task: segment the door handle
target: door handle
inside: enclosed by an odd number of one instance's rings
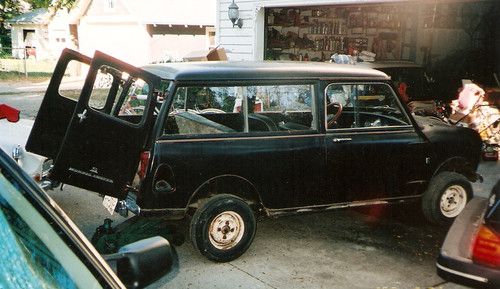
[[[82,123],[84,119],[86,119],[87,110],[86,109],[81,113],[76,115],[78,116],[80,120],[79,119],[79,123]]]
[[[335,143],[347,142],[352,141],[352,138],[333,138],[332,142],[333,141]]]

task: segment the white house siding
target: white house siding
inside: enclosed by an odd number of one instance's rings
[[[240,18],[243,19],[243,24],[242,28],[234,27],[233,29],[231,21],[228,18],[228,7],[232,1],[230,0],[218,0],[217,2],[216,33],[217,43],[226,49],[226,52],[229,60],[249,60],[255,58],[255,39],[257,34],[255,30],[256,24],[256,12],[255,14],[257,4],[262,1],[248,0],[237,0],[236,3],[239,7]]]
[[[145,29],[136,23],[107,23],[90,21],[86,19],[80,23],[78,29],[79,41],[80,45],[79,49],[84,54],[91,56],[94,54],[95,50],[99,50],[105,53],[134,65],[141,65],[147,63],[149,59],[149,42],[150,38]]]
[[[68,21],[69,17],[67,12],[65,9],[61,9],[55,14],[49,23],[47,29],[48,34],[47,36],[48,38],[50,58],[57,59],[60,55],[63,49],[67,47],[71,48],[75,48],[71,39],[69,29]]]
[[[144,25],[139,24],[137,17],[131,14],[124,2],[119,0],[93,0],[81,19],[78,27],[79,49],[82,53],[91,56],[98,50],[135,65],[140,65],[148,62],[149,58],[149,44],[150,38]]]
[[[170,27],[174,26],[203,28],[214,25],[215,11],[215,0],[207,0],[202,2],[198,0],[149,0],[145,1],[131,0],[89,0],[82,1],[78,11],[74,13],[72,24],[78,25],[79,50],[83,53],[92,56],[95,50],[99,50],[134,65],[141,65],[157,61],[164,60],[164,56],[169,55],[179,59],[189,51],[207,48],[208,38],[204,33],[191,34],[179,33],[173,31],[148,33],[151,27]],[[196,5],[199,9],[193,9]]]
[[[12,47],[15,48],[19,48],[24,47],[23,32],[23,28],[20,26],[13,26],[11,29],[11,35]],[[24,58],[24,51],[22,50],[13,49],[12,52],[12,56],[15,58]]]
[[[149,62],[157,62],[168,61],[170,56],[171,60],[181,60],[185,55],[194,50],[200,50],[208,48],[207,36],[203,35],[182,35],[166,34],[162,35],[154,34],[150,44],[150,58]]]

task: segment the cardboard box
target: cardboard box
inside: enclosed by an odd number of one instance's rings
[[[217,47],[210,50],[205,50],[193,51],[189,53],[185,56],[183,58],[184,61],[225,61],[227,60],[227,56],[224,48],[220,47]]]

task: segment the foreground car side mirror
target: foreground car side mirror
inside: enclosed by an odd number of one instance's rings
[[[172,270],[172,266],[174,257],[173,251],[168,241],[164,237],[157,236],[150,238],[141,240],[124,246],[119,249],[118,253],[106,255],[102,256],[109,263],[112,261],[116,262],[116,272],[118,276],[127,288],[142,288],[157,280]]]

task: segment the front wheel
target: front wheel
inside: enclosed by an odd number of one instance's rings
[[[191,219],[190,230],[190,237],[194,247],[200,251],[204,256],[211,260],[219,262],[227,262],[235,259],[242,255],[249,247],[254,237],[256,229],[256,221],[252,210],[245,201],[237,197],[230,195],[224,194],[212,197],[197,210]]]
[[[424,215],[430,222],[442,225],[446,225],[451,223],[455,217],[461,213],[467,203],[473,196],[471,184],[466,177],[458,173],[445,171],[440,173],[431,179],[428,187],[422,198],[422,208]]]

